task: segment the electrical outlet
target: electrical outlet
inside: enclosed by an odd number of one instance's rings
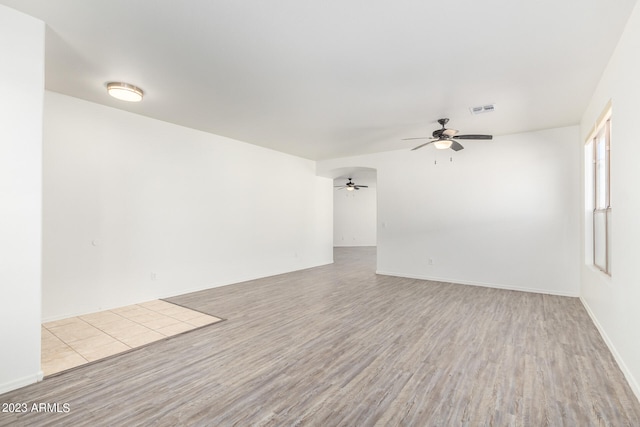
[[[428,265],[433,265],[434,263],[433,259],[432,258],[428,258]]]
[[[157,277],[157,276],[155,272],[151,272],[150,277],[152,281],[155,281]]]

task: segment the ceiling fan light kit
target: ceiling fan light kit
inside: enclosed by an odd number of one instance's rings
[[[442,140],[437,140],[433,143],[436,149],[447,149],[451,147],[453,141],[452,141],[448,139],[440,139]]]
[[[434,145],[436,149],[446,149],[450,148],[455,151],[459,151],[465,148],[456,139],[473,140],[490,140],[494,137],[491,135],[470,134],[464,135],[458,135],[458,130],[444,128],[450,119],[446,118],[438,119],[438,123],[443,127],[441,129],[437,129],[433,132],[431,137],[424,137],[404,138],[403,140],[428,139],[431,140],[413,148],[412,151],[416,150],[430,144]]]

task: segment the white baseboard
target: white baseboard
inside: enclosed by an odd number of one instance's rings
[[[54,315],[49,315],[41,319],[41,324],[73,317],[80,316],[113,309],[125,306],[137,304],[152,300],[169,298],[177,296],[219,287],[231,285],[248,281],[261,279],[327,265],[333,264],[334,260],[332,258],[319,261],[318,263],[306,264],[301,264],[291,269],[281,269],[264,272],[260,275],[251,275],[234,277],[233,281],[228,281],[216,283],[206,283],[199,286],[182,289],[178,289],[167,293],[149,294],[141,298],[122,299],[115,304],[107,305],[103,305],[99,307],[87,307],[82,310],[64,313],[58,313]]]
[[[0,384],[0,394],[6,393],[17,389],[37,382],[42,381],[44,375],[42,370],[41,370],[34,374],[19,378]]]
[[[486,287],[537,293],[573,297],[579,297],[588,314],[592,320],[615,359],[637,399],[640,401],[640,386],[637,380],[633,376],[611,340],[584,299],[578,295],[551,291],[542,289],[527,288],[516,286],[477,282],[471,282],[418,275],[411,275],[380,271],[376,271],[376,274],[416,279],[458,284]]]
[[[376,244],[372,244],[363,243],[359,244],[334,244],[333,246],[338,248],[357,247],[376,247]]]
[[[506,284],[499,284],[473,281],[468,281],[456,279],[434,277],[430,276],[416,275],[401,273],[389,272],[377,270],[375,274],[383,275],[407,278],[433,281],[449,283],[467,285],[484,287],[518,291],[535,293],[571,297],[578,297],[578,293],[572,293],[553,291],[545,289],[530,288]]]
[[[586,301],[581,296],[580,299],[588,314],[595,325],[613,356],[639,402],[640,402],[640,386],[637,380],[633,376],[622,358],[611,340]]]
[[[276,270],[264,273],[263,275],[256,276],[254,275],[235,278],[233,282],[210,283],[202,286],[184,290],[180,290],[179,293],[172,293],[159,295],[156,299],[161,299],[170,298],[195,292],[199,292],[204,290],[227,286],[233,285],[249,281],[264,279],[284,274],[291,273],[332,264],[335,263],[333,259],[329,260],[325,260],[318,264],[302,265],[293,270]]]

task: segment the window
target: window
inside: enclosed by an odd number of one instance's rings
[[[586,209],[591,211],[591,217],[587,224],[591,222],[591,232],[587,234],[591,241],[587,246],[592,246],[591,263],[606,274],[611,275],[610,231],[611,224],[610,171],[611,111],[609,106],[596,124],[586,145],[585,160],[589,159],[590,167],[585,167],[587,180]]]

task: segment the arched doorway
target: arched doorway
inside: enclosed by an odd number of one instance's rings
[[[334,195],[333,237],[334,247],[376,246],[377,240],[377,176],[376,169],[360,167],[358,168],[341,168],[333,171]],[[347,185],[349,178],[355,186]]]

